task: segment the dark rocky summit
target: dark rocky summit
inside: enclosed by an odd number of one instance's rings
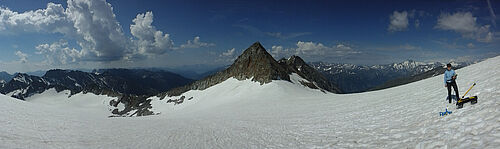
[[[309,81],[309,83],[305,82],[302,83],[302,84],[314,89],[320,89],[335,93],[340,93],[340,89],[333,83],[328,80],[323,74],[319,72],[314,68],[308,65],[303,59],[298,56],[293,55],[288,59],[283,59],[279,60],[280,65],[283,67],[287,68],[289,72],[297,73],[300,76],[305,79]]]

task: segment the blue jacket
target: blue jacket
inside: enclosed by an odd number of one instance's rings
[[[452,68],[451,70],[446,70],[444,73],[444,83],[446,84],[447,82],[450,83],[452,82],[452,77],[457,74],[455,72]]]

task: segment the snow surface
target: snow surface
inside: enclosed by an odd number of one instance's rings
[[[25,99],[27,102],[48,105],[59,108],[64,109],[77,110],[81,110],[81,111],[94,113],[101,116],[107,116],[112,115],[111,112],[116,107],[111,107],[109,104],[110,101],[118,98],[114,97],[109,97],[105,95],[86,94],[78,93],[80,94],[70,95],[71,91],[67,90],[62,91],[58,93],[54,88],[52,88],[40,94],[36,94]]]
[[[91,94],[81,98],[73,98],[80,101],[72,103],[56,93],[46,92],[43,100],[34,96],[26,102],[0,95],[0,148],[221,148],[498,148],[500,144],[500,57],[495,57],[473,65],[457,70],[459,90],[462,95],[475,81],[477,84],[470,93],[479,97],[477,105],[465,104],[463,109],[455,109],[454,104],[448,104],[445,100],[447,92],[442,82],[442,75],[405,85],[383,90],[353,94],[327,94],[285,81],[274,81],[264,85],[248,80],[240,81],[231,78],[222,83],[202,91],[196,90],[183,93],[186,98],[182,104],[167,103],[167,99],[177,99],[181,97],[171,97],[160,100],[156,97],[152,98],[153,110],[162,114],[152,116],[107,118],[108,115],[101,115],[98,108],[100,101]],[[94,108],[75,108],[84,100],[90,100]],[[438,116],[447,106],[454,113],[444,117]]]

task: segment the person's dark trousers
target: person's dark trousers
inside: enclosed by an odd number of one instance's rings
[[[458,88],[456,83],[453,79],[453,81],[449,83],[447,81],[446,85],[447,84],[448,93],[449,103],[451,103],[451,87],[453,87],[458,101],[460,99],[459,97]]]

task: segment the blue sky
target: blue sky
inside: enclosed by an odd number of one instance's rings
[[[137,67],[177,67],[185,65],[197,65],[220,66],[230,64],[243,50],[256,41],[260,41],[275,58],[287,57],[291,55],[299,55],[307,61],[319,61],[370,65],[398,62],[408,59],[426,62],[447,62],[500,53],[500,33],[497,27],[498,18],[496,15],[500,5],[497,1],[447,1],[443,2],[427,1],[247,1],[189,1],[150,0],[146,1],[132,0],[56,0],[52,1],[40,0],[0,0],[0,70],[11,72],[22,72],[58,68],[73,69],[82,68]]]

